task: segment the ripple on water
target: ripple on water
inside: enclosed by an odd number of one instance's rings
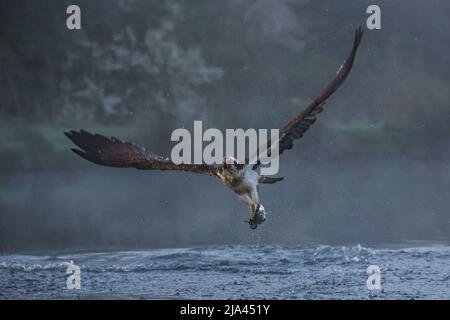
[[[269,298],[376,298],[450,298],[450,265],[442,262],[450,262],[450,247],[440,247],[397,249],[370,249],[359,245],[346,247],[320,246],[240,246],[215,246],[211,247],[122,252],[93,253],[53,256],[34,256],[18,255],[0,256],[0,276],[1,296],[6,298],[25,297],[74,297],[64,287],[65,271],[70,260],[81,267],[84,287],[80,294],[99,297],[107,293],[123,297],[131,297],[138,291],[145,297],[180,295],[187,298],[218,298],[231,299],[241,296],[248,298],[262,297]],[[383,273],[383,292],[376,295],[365,290],[366,269],[369,264],[379,264]]]

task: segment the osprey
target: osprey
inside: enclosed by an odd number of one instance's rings
[[[271,177],[260,175],[257,170],[260,165],[259,160],[240,164],[232,157],[225,157],[221,165],[217,166],[202,164],[176,164],[169,160],[151,153],[129,142],[125,142],[113,137],[109,138],[98,134],[92,134],[84,130],[65,132],[65,134],[79,149],[71,149],[79,156],[91,162],[105,166],[125,168],[133,168],[145,170],[170,170],[191,172],[214,176],[235,192],[237,196],[247,204],[251,211],[251,215],[247,221],[253,230],[267,219],[265,210],[259,199],[257,187],[261,184],[272,184],[282,180],[283,178]],[[337,72],[336,76],[320,95],[305,109],[280,130],[279,139],[279,154],[292,148],[294,140],[301,138],[308,129],[315,121],[318,114],[322,112],[324,103],[341,85],[348,75],[352,67],[356,53],[363,35],[362,29],[358,28],[355,33],[353,45],[349,55]],[[270,147],[270,139],[266,147]]]

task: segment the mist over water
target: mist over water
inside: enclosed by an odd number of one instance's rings
[[[26,173],[3,176],[2,209],[8,213],[8,220],[2,231],[4,251],[22,250],[69,249],[87,250],[124,248],[171,247],[212,244],[293,244],[316,243],[339,244],[352,243],[381,244],[404,243],[410,240],[431,240],[448,243],[448,224],[446,194],[449,187],[449,177],[437,163],[432,169],[419,162],[405,160],[386,163],[374,162],[369,171],[366,164],[342,165],[332,164],[306,165],[301,162],[290,167],[282,166],[282,172],[289,172],[282,184],[261,187],[262,201],[268,211],[268,221],[254,232],[244,222],[248,214],[247,208],[214,178],[173,173],[144,172],[96,168],[87,163],[86,169],[72,172]],[[308,167],[302,172],[295,167]]]
[[[203,120],[204,127],[229,128],[276,128],[284,125],[316,96],[332,78],[348,52],[356,26],[365,25],[367,1],[271,1],[245,2],[199,1],[189,6],[178,0],[168,7],[155,1],[79,1],[83,14],[83,28],[78,34],[65,30],[65,11],[68,1],[48,1],[45,5],[23,0],[23,6],[12,0],[0,3],[0,134],[0,253],[28,252],[130,250],[148,248],[183,247],[228,244],[251,245],[277,244],[290,245],[323,244],[413,245],[417,243],[448,243],[450,239],[450,130],[448,124],[450,117],[450,62],[449,1],[378,1],[383,11],[381,31],[366,31],[352,71],[344,84],[328,101],[314,126],[280,160],[280,175],[286,179],[278,184],[261,186],[260,199],[268,212],[268,220],[254,232],[244,222],[249,213],[247,208],[215,178],[175,172],[155,172],[100,167],[87,162],[70,152],[71,143],[62,135],[65,130],[82,128],[132,141],[158,154],[170,155],[170,132],[179,127],[191,128],[194,120]]]

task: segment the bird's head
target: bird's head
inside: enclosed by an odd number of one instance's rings
[[[237,160],[233,157],[229,156],[227,156],[223,158],[222,163],[222,168],[226,170],[233,171],[237,172],[243,169],[245,165],[243,164],[239,164]]]

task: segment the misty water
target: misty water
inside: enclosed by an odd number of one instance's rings
[[[303,171],[300,163],[289,163],[281,171],[290,173],[281,184],[262,187],[262,200],[269,212],[268,221],[253,232],[243,220],[248,216],[247,208],[214,178],[191,175],[102,168],[87,164],[76,171],[3,175],[2,209],[3,223],[2,235],[3,254],[0,258],[0,276],[1,298],[56,298],[79,299],[92,298],[171,299],[190,298],[223,299],[256,298],[291,299],[436,299],[450,297],[450,257],[447,208],[448,174],[444,167],[422,165],[418,162],[388,162],[381,166],[379,161],[369,167],[365,165],[347,167],[331,164],[310,166]],[[66,286],[66,267],[71,260],[81,268],[81,290],[68,290]],[[368,265],[377,265],[381,268],[382,290],[367,290]],[[343,178],[358,185],[339,182]]]
[[[285,176],[285,180],[277,184],[260,186],[261,200],[268,212],[268,221],[253,233],[244,221],[250,213],[244,204],[216,178],[192,174],[151,172],[125,169],[102,168],[75,158],[67,151],[68,156],[81,167],[75,170],[51,172],[2,174],[0,201],[1,230],[0,241],[3,252],[30,252],[44,250],[88,250],[178,247],[224,244],[332,244],[391,244],[411,240],[425,240],[445,243],[449,241],[450,223],[448,212],[448,192],[450,188],[450,172],[444,164],[405,160],[401,161],[350,163],[346,166],[340,166],[327,162],[317,164],[301,155],[288,155],[282,160],[280,174]],[[302,161],[291,161],[298,156]]]

